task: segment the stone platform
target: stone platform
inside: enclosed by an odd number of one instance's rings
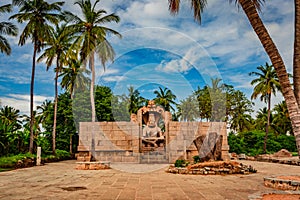
[[[204,176],[200,175],[191,176],[176,174],[171,174],[164,171],[169,165],[164,165],[153,164],[149,165],[141,164],[111,163],[112,169],[104,170],[76,170],[76,161],[71,160],[55,163],[50,163],[43,166],[21,169],[0,173],[0,199],[85,199],[118,200],[155,200],[166,199],[170,200],[174,199],[191,200],[246,200],[258,194],[274,192],[274,190],[264,186],[263,177],[267,177],[275,175],[294,174],[300,174],[300,167],[296,166],[273,163],[250,161],[239,161],[247,165],[251,165],[259,171],[255,174],[245,175],[232,175],[228,176],[218,175],[208,175]]]

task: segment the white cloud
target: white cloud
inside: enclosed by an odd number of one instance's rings
[[[30,96],[28,95],[14,94],[10,94],[5,97],[2,97],[1,100],[1,105],[3,106],[7,105],[15,108],[16,109],[20,110],[20,113],[24,114],[29,115],[30,111]],[[35,95],[34,98],[34,109],[36,109],[36,106],[41,105],[46,99],[49,100],[53,100],[53,97],[51,97]]]

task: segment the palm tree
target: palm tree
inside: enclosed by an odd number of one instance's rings
[[[21,124],[20,118],[21,118],[19,111],[12,107],[8,106],[5,106],[0,109],[0,156],[8,154],[11,141],[11,139],[15,140],[18,136],[17,131],[18,130],[22,127]]]
[[[95,73],[95,54],[97,54],[104,68],[106,62],[114,59],[115,53],[112,47],[106,38],[108,33],[116,35],[122,37],[117,31],[106,27],[102,24],[113,22],[117,22],[118,23],[120,19],[117,15],[113,14],[106,15],[106,11],[101,9],[97,10],[96,7],[100,0],[96,0],[94,4],[92,5],[90,0],[79,0],[73,3],[79,5],[82,12],[83,19],[69,12],[64,12],[70,22],[74,23],[68,27],[78,36],[74,44],[80,47],[80,55],[85,67],[88,62],[92,75],[90,87],[90,95],[92,111],[92,122],[95,122],[96,116],[94,97]]]
[[[7,126],[12,125],[13,125],[13,129],[10,129],[14,131],[21,128],[20,113],[20,111],[12,107],[8,106],[5,106],[0,109],[0,119],[2,123],[3,124]]]
[[[18,32],[18,31],[17,27],[13,24],[9,22],[0,22],[0,49],[1,53],[6,53],[4,54],[10,55],[11,53],[11,48],[7,40],[3,35],[13,36],[17,36]],[[7,4],[7,5],[0,6],[0,14],[3,13],[10,12],[12,11],[12,7],[11,4]]]
[[[294,93],[299,107],[300,105],[300,0],[294,0],[295,6],[295,21],[294,25],[295,25],[294,31],[295,29],[294,38],[294,47],[293,66],[293,77]]]
[[[260,108],[257,112],[255,123],[255,127],[256,129],[265,131],[267,126],[268,116],[268,112],[267,107],[262,107],[264,108]],[[271,124],[273,116],[272,117],[272,113],[271,112],[270,119],[270,124]]]
[[[230,101],[230,128],[235,131],[242,132],[250,129],[252,125],[252,118],[250,114],[253,110],[252,107],[253,103],[249,100],[246,98],[245,94],[238,90],[239,91],[235,91],[229,96],[231,97],[229,101]]]
[[[31,116],[30,125],[30,139],[29,152],[33,153],[33,148],[34,132],[33,134],[34,118],[33,106],[34,88],[35,69],[36,61],[36,54],[41,51],[44,45],[44,42],[48,40],[51,36],[51,28],[50,23],[55,25],[60,22],[61,16],[58,12],[61,11],[61,6],[65,3],[63,2],[48,3],[43,0],[28,0],[30,1],[22,0],[13,0],[13,5],[16,5],[20,7],[18,13],[10,17],[10,19],[16,19],[20,23],[28,22],[20,36],[19,45],[23,46],[29,38],[31,39],[34,47],[33,49],[32,68],[31,80],[30,93],[30,118]]]
[[[283,60],[277,48],[260,17],[258,13],[262,4],[265,0],[235,0],[235,3],[240,6],[241,6],[249,21],[253,29],[257,35],[260,41],[271,61],[273,65],[278,76],[279,81],[281,86],[283,95],[287,105],[289,112],[293,128],[293,131],[296,138],[296,142],[299,158],[300,156],[300,109],[293,89],[290,83],[289,77]],[[197,1],[195,8],[193,2],[192,5],[194,9],[194,19],[201,19],[200,17],[205,6],[206,1],[198,0],[191,0],[191,2]],[[296,23],[295,36],[298,38],[300,26],[299,13],[300,8],[299,4],[300,4],[299,0],[295,0],[296,10],[296,16],[295,25]],[[179,4],[180,0],[169,0],[169,10],[173,13],[177,13],[179,9]],[[300,41],[296,41],[295,57],[299,54]],[[300,80],[298,75],[298,79],[296,81],[295,87],[300,88]],[[299,74],[300,65],[295,65],[294,68]],[[203,9],[195,9],[199,7]],[[233,0],[228,0],[232,2]]]
[[[197,101],[197,97],[194,95],[192,95],[181,101],[180,102],[177,106],[178,110],[178,115],[176,116],[180,116],[181,120],[184,121],[194,121],[200,117],[199,112],[199,106]]]
[[[211,119],[212,112],[212,108],[211,99],[209,91],[208,86],[205,86],[202,90],[199,86],[197,89],[194,93],[196,96],[198,101],[199,107],[199,112],[200,116],[199,116],[201,120],[207,119],[205,120],[208,121]]]
[[[90,84],[90,80],[89,78],[85,76],[85,74],[89,75],[90,71],[81,67],[83,63],[79,60],[75,59],[69,59],[68,62],[68,66],[67,66],[62,69],[62,73],[58,76],[62,77],[61,83],[61,87],[67,90],[70,94],[70,98],[73,99],[74,91],[77,90],[84,90],[88,89],[88,85]]]
[[[252,72],[248,74],[251,76],[253,75],[259,77],[251,81],[251,85],[255,85],[253,93],[251,97],[251,99],[256,99],[260,94],[260,100],[266,102],[268,106],[268,113],[266,129],[266,133],[264,141],[264,153],[266,153],[266,146],[270,123],[271,109],[271,98],[272,92],[275,96],[277,89],[279,92],[281,88],[278,79],[277,75],[273,67],[273,65],[269,65],[267,62],[266,65],[257,67],[257,69],[261,72]]]
[[[49,69],[53,63],[54,60],[56,60],[55,77],[55,88],[54,111],[54,115],[52,135],[52,150],[53,154],[55,154],[56,144],[56,126],[57,122],[58,89],[58,79],[59,75],[61,72],[64,64],[67,64],[67,60],[70,56],[70,58],[76,58],[76,54],[73,50],[69,51],[71,44],[73,38],[71,33],[66,29],[67,25],[65,24],[60,25],[62,26],[57,25],[55,30],[50,31],[50,37],[45,44],[48,48],[44,50],[44,53],[38,58],[38,62],[42,62],[41,61],[46,59],[47,70],[50,70]]]
[[[139,91],[132,86],[131,85],[128,89],[129,94],[128,95],[128,102],[129,100],[128,110],[130,114],[134,113],[137,114],[138,109],[141,108],[146,101],[145,98],[141,97]]]
[[[176,102],[174,101],[176,98],[176,97],[172,92],[172,91],[167,88],[162,89],[164,88],[159,87],[159,91],[157,90],[154,91],[154,94],[156,94],[156,98],[154,98],[155,102],[158,104],[162,105],[165,109],[167,111],[175,111],[175,110],[171,105],[171,104],[176,105]]]
[[[273,127],[275,130],[277,134],[287,134],[289,131],[291,134],[292,130],[291,123],[289,116],[289,115],[285,101],[283,101],[275,105],[273,110],[274,112],[273,117],[274,115],[273,122],[274,126]]]

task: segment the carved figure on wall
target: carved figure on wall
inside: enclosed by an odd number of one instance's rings
[[[152,100],[150,100],[147,107],[145,107],[141,108],[142,115],[142,119],[143,119],[145,125],[142,132],[142,137],[143,145],[148,146],[157,147],[164,143],[165,138],[163,133],[158,125],[158,123],[161,117],[163,117],[164,111],[161,107],[155,105],[155,102]]]

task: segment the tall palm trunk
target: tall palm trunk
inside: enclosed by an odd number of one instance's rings
[[[89,64],[91,71],[92,75],[90,89],[90,97],[92,113],[92,122],[95,122],[96,116],[95,106],[94,95],[95,76],[94,56],[94,52],[92,52],[90,56],[89,63]],[[92,155],[91,157],[91,161],[95,161],[95,136],[94,129],[92,126],[92,136],[91,151]]]
[[[92,122],[95,122],[96,116],[95,106],[94,95],[95,76],[95,72],[94,59],[94,52],[92,52],[90,56],[89,63],[92,75],[91,79],[90,92],[90,97],[92,113]]]
[[[291,120],[294,134],[296,138],[296,142],[299,158],[300,156],[300,114],[298,105],[292,88],[289,80],[287,71],[282,58],[276,46],[272,40],[268,32],[259,16],[255,6],[254,7],[253,1],[245,0],[238,0],[247,17],[252,27],[259,38],[260,41],[268,55],[276,71],[282,90],[283,95],[285,99],[287,105]]]
[[[294,93],[299,107],[300,105],[300,0],[294,0],[295,8],[295,28],[294,39],[294,48],[293,67],[293,75]]]
[[[32,63],[32,73],[31,78],[30,95],[30,134],[29,151],[31,153],[33,153],[34,143],[34,129],[33,131],[34,121],[33,105],[34,99],[33,101],[34,95],[34,84],[35,72],[36,62],[35,64],[37,49],[37,41],[35,41],[34,44],[34,49]]]
[[[56,153],[56,134],[57,118],[57,113],[58,97],[58,78],[60,66],[59,63],[59,59],[60,55],[57,55],[56,66],[57,66],[56,70],[55,81],[55,92],[54,109],[54,117],[53,122],[52,139],[52,152],[54,156]]]
[[[266,132],[264,140],[264,153],[266,153],[267,147],[267,142],[269,130],[270,124],[271,108],[271,93],[269,93],[268,96],[268,108],[267,117]]]

